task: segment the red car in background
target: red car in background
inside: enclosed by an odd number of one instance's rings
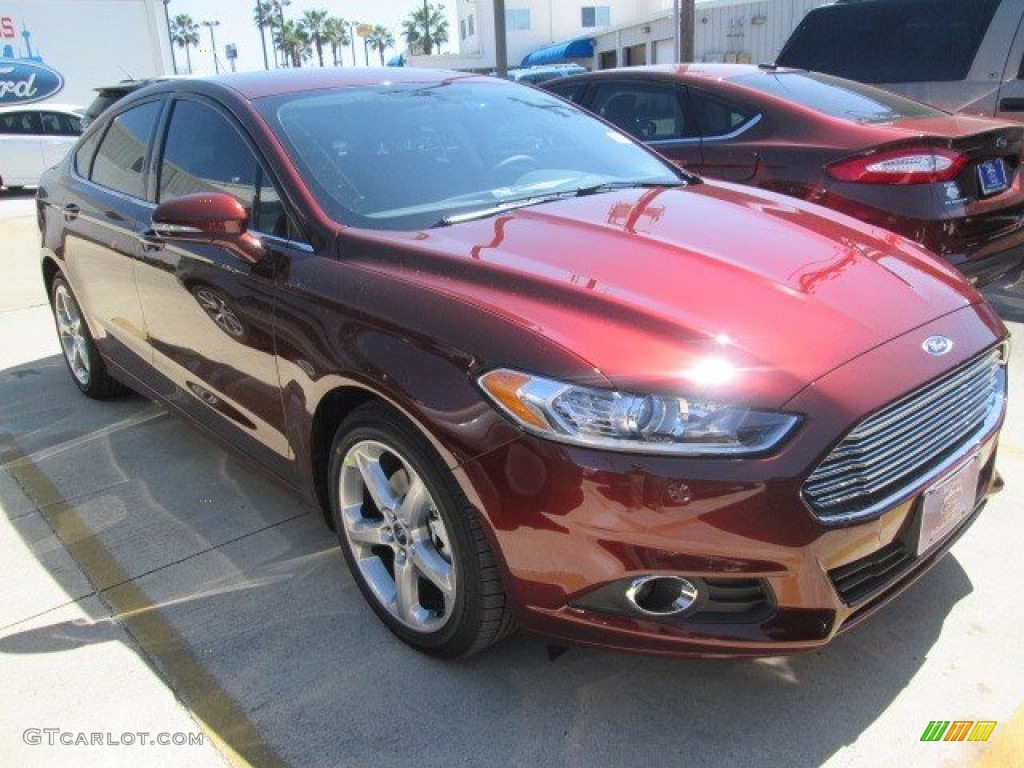
[[[1019,173],[1024,126],[990,119],[953,115],[870,86],[819,73],[768,66],[693,64],[618,69],[564,78],[542,86],[582,106],[648,144],[670,160],[698,174],[772,190],[826,206],[906,236],[945,258],[980,286],[1018,267],[1024,258],[1024,194]]]

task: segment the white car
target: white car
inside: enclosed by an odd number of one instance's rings
[[[82,130],[81,122],[82,110],[73,106],[49,104],[27,104],[14,106],[0,107],[0,185],[9,188],[37,185],[41,172],[60,162],[75,143]]]

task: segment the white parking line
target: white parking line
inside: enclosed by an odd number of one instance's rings
[[[167,416],[166,412],[153,405],[135,415],[75,438],[63,442],[28,455],[19,457],[0,465],[0,469],[15,469],[42,461],[69,450],[77,448],[120,431],[152,421],[159,418]]]

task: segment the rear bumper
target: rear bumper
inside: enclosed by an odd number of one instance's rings
[[[943,257],[959,270],[977,287],[981,287],[1020,269],[1024,264],[1024,236],[1022,241],[1001,251],[971,255],[970,253],[948,254]]]

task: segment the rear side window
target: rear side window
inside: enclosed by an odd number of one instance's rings
[[[645,83],[615,82],[599,84],[593,100],[591,110],[628,133],[644,140],[659,140],[696,137],[698,133],[695,126],[691,125],[682,108],[682,90],[677,86]]]
[[[720,138],[735,135],[753,124],[758,114],[751,110],[720,98],[714,97],[696,89],[690,89],[690,102],[695,113],[702,137],[706,139]]]
[[[831,116],[860,123],[887,122],[901,118],[939,116],[946,114],[931,107],[893,94],[881,89],[818,73],[772,72],[761,72],[734,78],[731,82],[777,97]]]
[[[0,115],[0,134],[29,135],[42,133],[42,129],[38,112],[30,111],[16,112]]]
[[[90,178],[94,183],[136,198],[145,199],[145,162],[147,147],[160,111],[160,102],[149,102],[126,111],[115,118],[106,132],[92,162]]]
[[[776,60],[780,65],[819,71],[867,83],[892,83],[963,80],[969,72],[980,44],[991,22],[1000,0],[876,0],[872,2],[839,3],[812,10],[794,32]]]
[[[282,203],[273,186],[250,147],[226,117],[209,105],[182,99],[175,104],[167,134],[160,171],[159,198],[161,202],[194,193],[222,192],[235,197],[249,214],[253,229],[264,233],[286,236],[287,222]]]

